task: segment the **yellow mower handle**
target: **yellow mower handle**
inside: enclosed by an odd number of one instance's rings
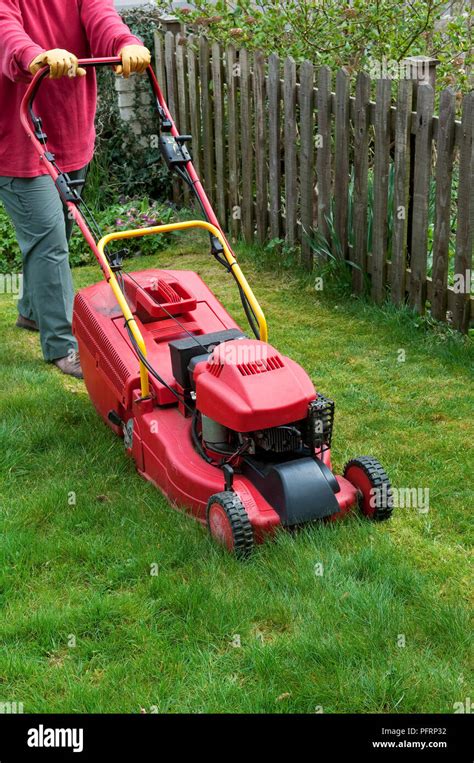
[[[137,229],[113,232],[101,238],[96,246],[101,256],[102,264],[107,272],[107,279],[142,354],[146,358],[146,348],[144,340],[123,293],[105,255],[105,248],[112,241],[139,237],[195,228],[206,230],[218,239],[222,246],[226,260],[243,292],[247,298],[258,322],[260,338],[264,342],[268,341],[268,328],[264,314],[236,259],[231,252],[227,243],[222,233],[217,227],[206,221],[200,220],[192,220]],[[148,371],[140,359],[141,397],[149,397],[149,388]]]

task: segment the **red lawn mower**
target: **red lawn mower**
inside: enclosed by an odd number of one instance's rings
[[[266,319],[234,256],[195,171],[187,145],[192,136],[179,135],[151,66],[147,74],[156,99],[162,157],[170,170],[176,172],[193,191],[205,219],[112,233],[103,237],[81,197],[76,182],[62,172],[48,148],[41,118],[34,113],[34,98],[49,69],[42,69],[34,78],[23,100],[21,118],[25,129],[99,263],[106,280],[79,291],[75,298],[73,324],[88,393],[103,420],[121,437],[140,474],[155,484],[171,502],[207,526],[215,539],[241,558],[279,527],[293,527],[322,519],[339,520],[356,506],[372,520],[388,520],[392,511],[392,493],[387,475],[376,459],[364,456],[350,460],[341,476],[333,474],[330,451],[335,403],[317,392],[305,370],[268,343]],[[188,270],[146,270],[126,274],[120,252],[105,252],[112,241],[190,228],[203,228],[209,233],[212,256],[235,280],[253,337],[245,334],[198,275]],[[119,58],[80,60],[81,67],[118,66]]]

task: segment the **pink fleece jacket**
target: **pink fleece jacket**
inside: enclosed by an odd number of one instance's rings
[[[113,0],[0,0],[0,176],[33,177],[47,174],[21,125],[19,115],[21,101],[31,77],[27,69],[32,60],[43,51],[58,48],[66,49],[80,58],[114,56],[126,45],[141,43],[123,22],[113,7]],[[92,158],[95,139],[94,121],[97,97],[95,71],[88,69],[85,78],[44,80],[35,102],[35,111],[43,120],[43,128],[48,136],[48,149],[55,153],[59,167],[67,172],[84,167]]]

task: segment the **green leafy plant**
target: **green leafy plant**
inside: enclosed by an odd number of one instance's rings
[[[462,3],[454,3],[452,18],[445,19],[446,0],[413,0],[402,4],[397,0],[355,0],[351,5],[335,0],[292,0],[282,3],[277,0],[261,0],[257,3],[247,0],[236,2],[197,0],[192,7],[173,11],[195,31],[204,33],[211,39],[250,49],[260,49],[266,53],[276,52],[283,56],[291,55],[298,61],[308,59],[319,65],[328,65],[335,69],[344,66],[350,70],[369,69],[374,62],[391,61],[399,62],[407,56],[426,55],[439,59],[438,82],[440,88],[450,84],[462,91],[470,89],[469,76],[473,63],[472,29],[474,11]]]
[[[0,204],[0,273],[20,272],[22,268],[21,254],[17,242],[14,228],[2,204]]]
[[[118,194],[122,193],[132,197],[143,195],[164,199],[169,197],[170,183],[169,174],[163,162],[158,147],[150,140],[141,140],[120,117],[117,94],[114,84],[115,74],[108,68],[98,71],[99,95],[97,113],[97,134],[96,149],[90,172],[95,183],[89,182],[89,194],[94,196],[96,207],[105,208],[116,200]],[[163,14],[164,4],[159,7],[153,4],[138,8],[125,9],[121,13],[123,19],[135,35],[141,39],[150,50],[154,50],[154,33],[158,28],[160,16]],[[154,103],[142,103],[140,107],[144,119],[157,119]],[[149,91],[149,81],[144,77],[137,80],[139,94]]]
[[[329,236],[325,237],[320,230],[315,230],[309,240],[314,257],[314,265],[312,277],[318,276],[322,277],[325,284],[325,288],[335,295],[349,295],[352,289],[351,271],[358,266],[343,257],[341,241],[335,227],[333,213],[332,211],[326,218]]]
[[[163,224],[173,221],[176,217],[176,212],[170,205],[144,199],[127,199],[123,197],[116,203],[103,210],[96,210],[94,215],[104,235],[113,231],[127,228],[132,229]],[[2,206],[0,204],[0,273],[20,272],[22,268],[21,254],[16,239],[14,228]],[[128,256],[133,257],[150,255],[165,248],[178,233],[169,233],[156,236],[146,236],[128,241],[126,245]],[[83,238],[79,230],[75,228],[70,244],[70,262],[72,266],[95,263],[94,255]]]
[[[171,222],[175,217],[175,211],[168,205],[163,205],[156,201],[150,201],[146,198],[141,200],[127,200],[122,198],[119,202],[98,213],[96,218],[104,235],[117,230],[134,229],[154,226]],[[124,243],[117,242],[114,246],[122,250],[125,248],[128,257],[135,257],[153,254],[165,248],[176,234],[170,233],[129,239]],[[79,231],[77,229],[70,243],[70,261],[72,265],[84,264],[94,262],[94,256]]]

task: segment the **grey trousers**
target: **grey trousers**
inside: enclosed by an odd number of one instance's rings
[[[78,349],[71,327],[74,293],[70,268],[68,244],[73,228],[73,220],[68,218],[68,211],[63,205],[52,179],[49,175],[32,178],[21,178],[0,176],[0,199],[13,223],[23,260],[23,296],[18,302],[19,313],[24,317],[35,321],[39,328],[42,351],[46,362],[67,356],[71,349]],[[87,168],[68,173],[72,179],[85,179]]]

